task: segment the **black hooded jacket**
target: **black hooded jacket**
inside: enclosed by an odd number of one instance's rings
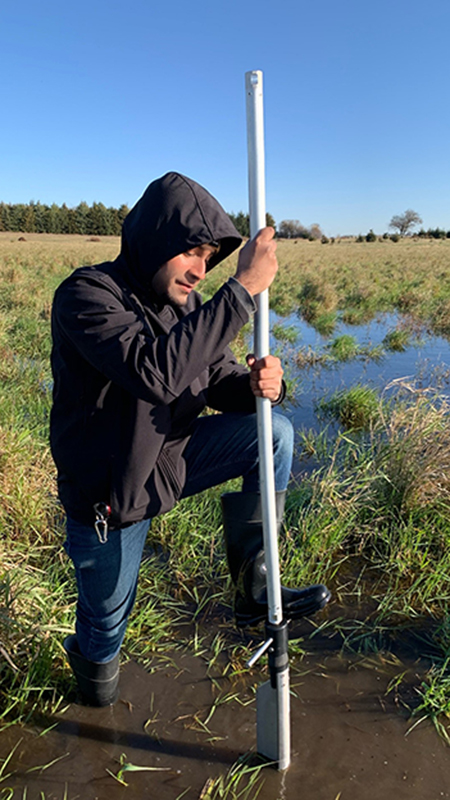
[[[80,522],[92,524],[95,518],[94,505],[102,501],[111,507],[111,525],[118,528],[168,511],[180,496],[186,478],[183,455],[194,421],[207,405],[220,411],[255,411],[255,401],[249,385],[248,370],[236,362],[228,346],[254,310],[253,300],[239,283],[232,278],[204,305],[196,291],[189,295],[186,307],[160,306],[149,284],[159,267],[174,256],[205,243],[220,241],[220,250],[209,262],[210,269],[240,246],[241,238],[219,203],[204,188],[178,173],[169,173],[151,184],[127,217],[123,226],[121,255],[114,261],[75,270],[60,286],[55,295],[52,315],[54,400],[51,416],[51,446],[58,473],[58,493],[67,513]]]

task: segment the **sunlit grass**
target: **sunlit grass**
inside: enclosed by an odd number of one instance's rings
[[[260,793],[264,785],[263,774],[263,766],[252,766],[246,765],[245,758],[232,766],[227,774],[216,779],[208,779],[202,790],[200,797],[203,800],[256,800]]]
[[[331,396],[323,398],[317,404],[319,412],[327,416],[335,417],[346,428],[354,429],[367,428],[380,412],[378,395],[377,391],[368,386],[358,384],[349,388],[335,391]]]
[[[411,333],[406,329],[395,329],[387,333],[383,340],[383,345],[387,350],[401,352],[405,351],[410,344],[411,340]]]
[[[282,342],[287,342],[293,344],[297,341],[299,334],[298,329],[294,326],[285,326],[280,323],[275,323],[272,328],[272,334],[274,338]]]
[[[360,353],[360,347],[355,337],[348,334],[343,334],[332,340],[328,346],[329,354],[332,358],[338,361],[348,361],[355,358]]]

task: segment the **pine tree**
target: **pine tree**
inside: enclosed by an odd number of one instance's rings
[[[61,233],[60,218],[60,210],[56,203],[54,203],[48,208],[47,219],[47,232],[56,234]]]
[[[75,221],[76,233],[83,235],[88,235],[89,231],[89,222],[90,210],[88,204],[83,201],[75,208]]]
[[[48,213],[48,206],[42,204],[38,201],[35,205],[34,209],[34,213],[35,231],[38,233],[42,233],[46,231],[46,220]]]

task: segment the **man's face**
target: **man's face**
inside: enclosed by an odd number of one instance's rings
[[[159,298],[164,298],[170,303],[177,306],[185,306],[190,293],[206,275],[209,259],[217,250],[214,246],[206,244],[198,246],[167,261],[157,271],[152,280],[152,287]]]

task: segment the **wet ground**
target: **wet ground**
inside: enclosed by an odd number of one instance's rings
[[[149,797],[164,800],[228,797],[207,793],[213,779],[225,774],[244,753],[256,750],[256,714],[253,687],[265,679],[262,674],[238,681],[212,675],[203,658],[185,653],[176,657],[176,664],[159,664],[153,675],[132,661],[124,665],[121,675],[121,699],[114,708],[90,709],[73,703],[63,712],[31,729],[12,728],[0,734],[0,751],[4,757],[18,741],[15,752],[1,777],[0,798],[35,800],[117,800]],[[416,688],[429,663],[413,655],[414,646],[401,660],[391,652],[368,657],[342,655],[338,639],[322,634],[304,642],[306,655],[292,659],[291,676],[292,765],[284,775],[267,766],[246,800],[294,800],[301,798],[319,800],[434,800],[450,797],[450,749],[427,721],[413,729],[410,708],[417,700]],[[116,781],[123,760],[147,771],[126,771],[121,776],[128,786]],[[399,690],[388,691],[406,671]],[[41,733],[56,722],[54,729]],[[241,702],[231,698],[237,694]]]

